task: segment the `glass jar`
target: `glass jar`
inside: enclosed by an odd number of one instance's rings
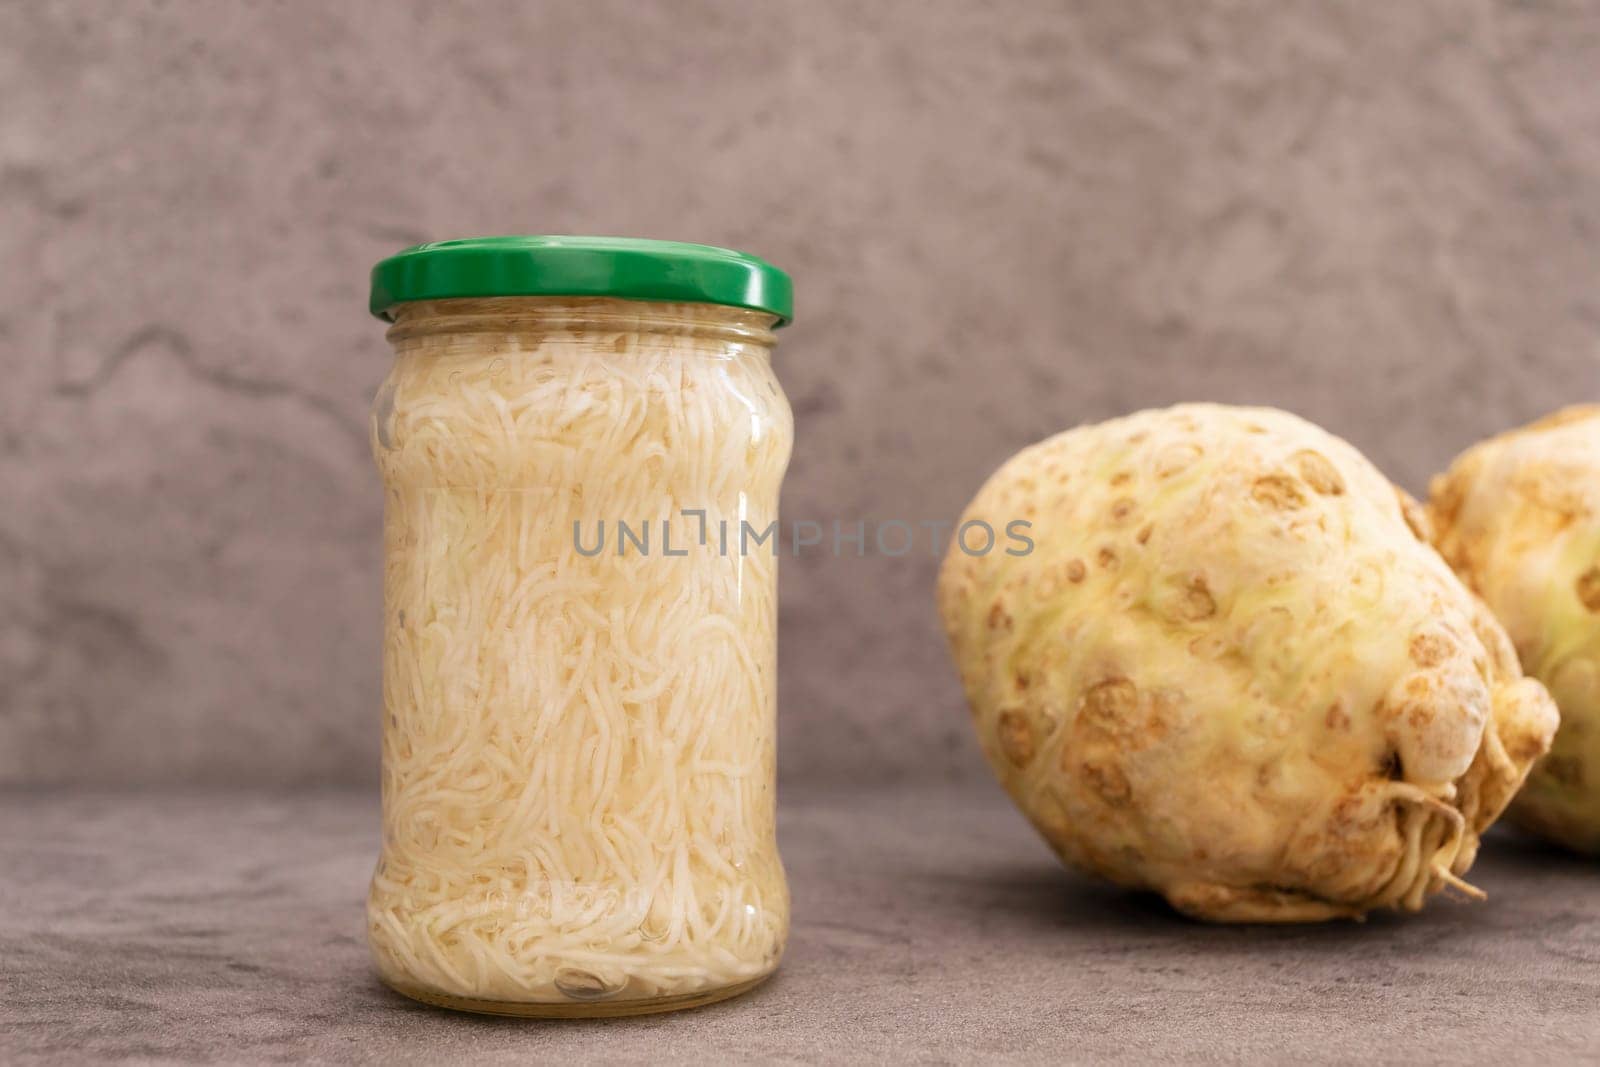
[[[693,1006],[741,993],[774,971],[786,939],[790,903],[775,840],[776,527],[780,486],[792,445],[792,413],[770,366],[774,329],[789,320],[788,278],[760,260],[702,246],[576,238],[503,238],[418,246],[374,269],[373,310],[389,320],[396,361],[373,406],[372,445],[385,490],[383,842],[368,902],[369,938],[381,979],[404,995],[445,1006],[507,1015],[618,1016]]]

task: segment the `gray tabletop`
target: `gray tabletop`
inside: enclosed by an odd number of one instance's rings
[[[0,1062],[148,1061],[509,1062],[586,1059],[610,1062],[1087,1061],[1466,1062],[1600,1057],[1600,868],[1543,848],[1509,832],[1492,834],[1472,878],[1491,895],[1485,905],[1438,900],[1421,916],[1301,928],[1217,928],[1184,921],[1153,899],[1100,886],[1061,869],[996,789],[883,788],[867,791],[785,790],[781,838],[795,896],[794,934],[780,974],[752,995],[697,1011],[627,1020],[558,1023],[469,1017],[419,1006],[386,991],[370,974],[362,933],[362,900],[376,845],[375,799],[359,793],[16,793],[0,795]]]

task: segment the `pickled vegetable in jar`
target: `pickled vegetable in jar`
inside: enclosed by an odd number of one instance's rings
[[[789,278],[755,257],[703,246],[612,238],[485,238],[417,246],[374,268],[371,310],[388,321],[396,360],[373,405],[371,443],[385,490],[382,796],[383,846],[368,898],[369,938],[381,980],[407,996],[448,1007],[507,1014],[562,1016],[628,1015],[707,1003],[747,989],[775,970],[788,932],[789,899],[775,839],[776,526],[780,486],[793,442],[792,413],[770,365],[775,330],[792,315]]]

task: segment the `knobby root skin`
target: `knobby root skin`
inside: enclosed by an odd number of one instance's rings
[[[938,576],[941,615],[985,755],[1008,792],[1063,859],[1125,885],[1155,890],[1185,914],[1218,922],[1309,922],[1359,917],[1378,907],[1413,912],[1440,891],[1473,892],[1463,880],[1481,834],[1500,813],[1556,729],[1555,705],[1539,683],[1523,678],[1504,630],[1427,542],[1428,517],[1350,445],[1284,411],[1197,404],[1141,413],[1058,435],[1020,452],[987,482],[959,521],[1029,519],[1035,550],[1025,556],[971,556],[952,546]]]
[[[1544,683],[1559,706],[1562,723],[1549,752],[1534,768],[1510,810],[1510,818],[1535,834],[1579,852],[1600,856],[1600,405],[1569,408],[1468,448],[1430,485],[1430,517],[1438,549],[1466,583],[1478,592],[1502,624],[1526,671]]]

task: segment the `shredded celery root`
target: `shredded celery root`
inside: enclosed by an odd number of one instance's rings
[[[760,531],[777,518],[779,488],[792,444],[792,417],[769,367],[770,317],[733,308],[542,297],[405,304],[391,333],[398,359],[374,406],[373,447],[386,488],[383,793],[384,847],[369,897],[369,935],[381,975],[400,988],[479,1000],[551,1004],[681,997],[753,981],[775,968],[788,927],[788,898],[774,830],[776,561],[772,544],[737,552],[740,519]],[[649,553],[618,546],[617,521],[650,526]],[[732,534],[727,555],[719,551],[718,526],[726,520]],[[604,550],[587,557],[573,541],[591,550],[603,521]],[[673,553],[664,555],[661,522],[670,521]]]

